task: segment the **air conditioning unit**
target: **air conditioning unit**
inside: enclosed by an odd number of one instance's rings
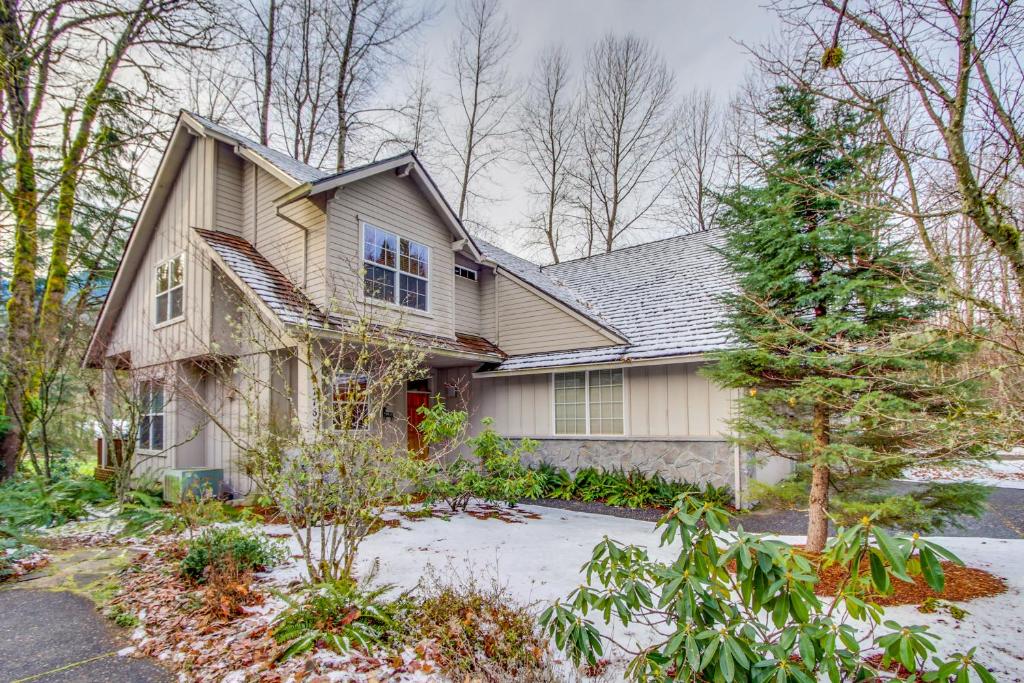
[[[172,503],[179,503],[186,499],[192,499],[197,500],[219,496],[223,486],[223,470],[219,468],[196,468],[171,469],[165,470],[163,482],[163,497],[165,502]]]

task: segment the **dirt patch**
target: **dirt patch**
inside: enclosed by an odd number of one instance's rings
[[[951,562],[941,562],[945,578],[945,587],[941,593],[934,592],[927,584],[922,576],[914,576],[910,583],[896,579],[892,581],[893,592],[889,595],[867,595],[871,601],[882,606],[909,605],[918,605],[930,598],[958,602],[997,595],[1006,592],[1007,588],[1004,580],[984,570],[972,567],[961,566]],[[818,572],[820,580],[815,589],[816,594],[824,596],[835,594],[839,587],[850,576],[844,567],[832,566]],[[866,561],[862,564],[861,575],[867,577],[870,571]]]

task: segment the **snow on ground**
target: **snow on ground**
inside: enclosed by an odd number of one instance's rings
[[[944,483],[965,482],[972,482],[989,486],[1005,488],[1024,489],[1024,460],[988,461],[961,464],[956,466],[924,466],[908,468],[904,472],[902,479],[912,481]]]
[[[538,613],[552,601],[566,596],[584,580],[579,568],[589,559],[594,545],[606,535],[622,543],[646,545],[654,559],[671,560],[678,550],[658,547],[660,532],[649,522],[521,504],[516,524],[496,519],[481,519],[462,512],[446,519],[438,517],[412,520],[399,517],[402,526],[386,528],[367,538],[359,552],[358,569],[365,576],[377,564],[376,581],[411,590],[423,577],[435,574],[450,580],[498,581],[519,601],[533,606]],[[922,614],[913,606],[890,608],[886,611],[903,624],[924,624],[943,637],[939,654],[949,654],[978,645],[978,659],[991,668],[999,681],[1024,681],[1024,582],[1024,540],[961,538],[935,538],[970,565],[988,570],[1008,581],[1008,593],[963,603],[969,614],[959,623],[946,612]],[[602,632],[624,642],[649,643],[651,635],[638,625],[625,629],[618,623],[608,626],[597,623]],[[297,578],[303,570],[295,564],[272,572],[275,582]],[[269,533],[287,534],[287,527],[267,527]],[[789,543],[803,543],[803,537],[780,537]],[[624,660],[620,657],[613,668],[620,670]],[[297,555],[297,548],[292,541],[292,553]]]

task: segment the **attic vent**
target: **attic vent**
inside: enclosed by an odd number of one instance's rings
[[[476,270],[457,265],[454,267],[455,275],[462,278],[473,281],[477,281],[478,276]]]

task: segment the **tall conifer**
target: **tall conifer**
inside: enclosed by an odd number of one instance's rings
[[[972,344],[933,325],[945,305],[935,278],[898,232],[880,199],[882,151],[860,113],[840,106],[826,106],[806,90],[778,88],[763,115],[767,133],[762,161],[753,184],[736,188],[724,197],[725,256],[737,276],[737,289],[726,298],[731,312],[727,324],[736,346],[718,355],[707,373],[721,385],[743,389],[733,424],[741,448],[798,462],[799,492],[809,497],[808,550],[821,551],[827,539],[829,506],[858,514],[881,509],[887,523],[929,526],[948,519],[949,508],[979,512],[984,496],[972,485],[943,488],[932,486],[899,496],[885,485],[909,464],[975,458],[985,453],[981,427],[986,414],[972,383],[957,375],[957,366],[973,349]]]

